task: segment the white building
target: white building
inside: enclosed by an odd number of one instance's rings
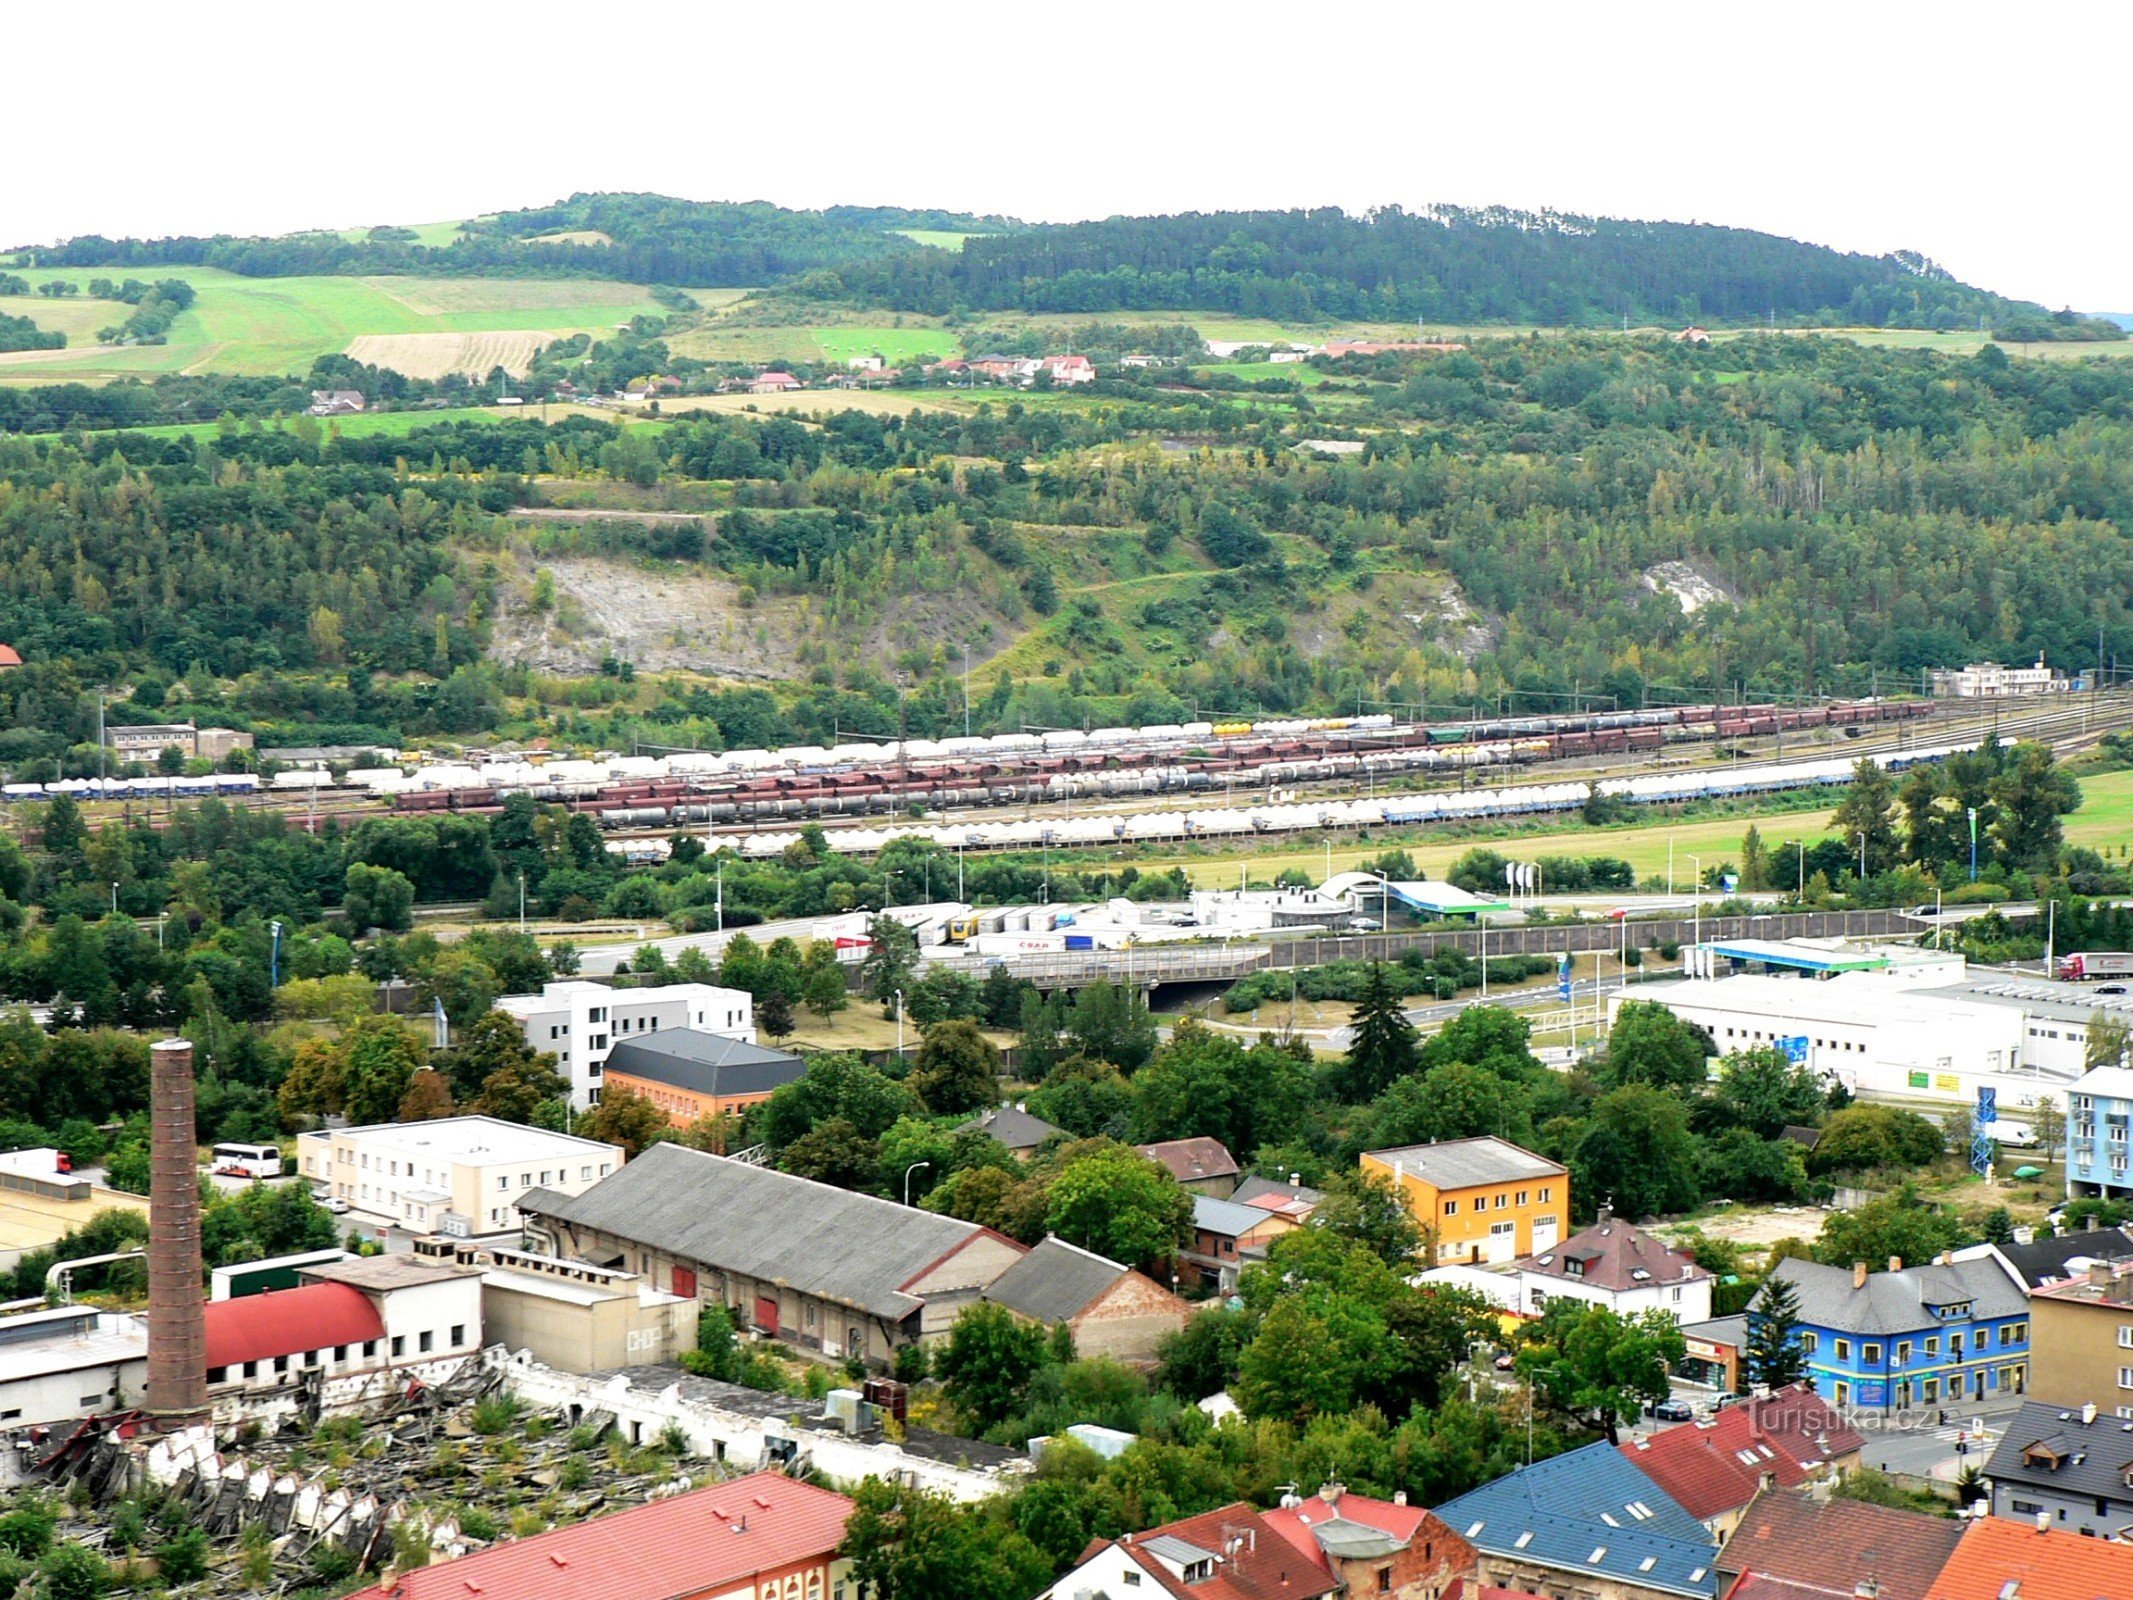
[[[147,1328],[144,1320],[80,1304],[0,1317],[0,1430],[64,1421],[137,1402],[146,1386]]]
[[[746,991],[690,983],[623,989],[581,978],[547,983],[540,994],[502,997],[494,1007],[520,1021],[531,1048],[555,1054],[559,1069],[570,1082],[572,1108],[582,1111],[598,1103],[605,1060],[615,1042],[665,1028],[693,1028],[755,1044],[752,998]]]
[[[2049,669],[2041,653],[2033,667],[2009,667],[1996,663],[1977,663],[1953,670],[1936,670],[1931,675],[1932,694],[1937,697],[1970,698],[1995,698],[2038,695],[2069,692],[2074,686],[2071,680]]]
[[[1552,1248],[1521,1259],[1516,1265],[1519,1312],[1539,1316],[1551,1300],[1568,1299],[1607,1307],[1626,1317],[1659,1309],[1683,1324],[1708,1321],[1712,1311],[1712,1274],[1658,1238],[1618,1218],[1603,1204],[1594,1223]]]
[[[414,1234],[459,1237],[515,1232],[520,1226],[519,1199],[531,1189],[544,1188],[574,1196],[620,1168],[624,1154],[618,1145],[471,1114],[427,1121],[324,1129],[297,1136],[297,1168],[323,1202],[344,1202],[353,1220],[381,1229],[398,1228]]]

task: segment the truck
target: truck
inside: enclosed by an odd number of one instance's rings
[[[2073,982],[2133,978],[2133,952],[2080,952],[2064,957],[2059,961],[2057,975],[2061,980]]]

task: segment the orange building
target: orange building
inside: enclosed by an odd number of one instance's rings
[[[1390,1182],[1423,1232],[1432,1264],[1505,1262],[1553,1248],[1560,1239],[1569,1208],[1569,1179],[1565,1167],[1496,1137],[1481,1137],[1366,1152],[1359,1157],[1362,1171]]]
[[[685,1127],[706,1116],[738,1115],[769,1097],[776,1089],[805,1075],[805,1063],[795,1055],[712,1033],[690,1029],[671,1029],[616,1044],[604,1062],[603,1093],[623,1087],[663,1109],[675,1127]]]

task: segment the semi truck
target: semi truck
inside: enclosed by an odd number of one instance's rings
[[[2065,981],[2091,981],[2103,979],[2133,979],[2133,952],[2080,952],[2063,957],[2058,964],[2058,977]]]

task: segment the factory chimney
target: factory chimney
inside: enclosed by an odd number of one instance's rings
[[[196,1150],[193,1045],[184,1038],[162,1040],[151,1046],[151,1208],[148,1258],[150,1302],[146,1408],[157,1426],[169,1431],[205,1420],[208,1414],[202,1230]]]

